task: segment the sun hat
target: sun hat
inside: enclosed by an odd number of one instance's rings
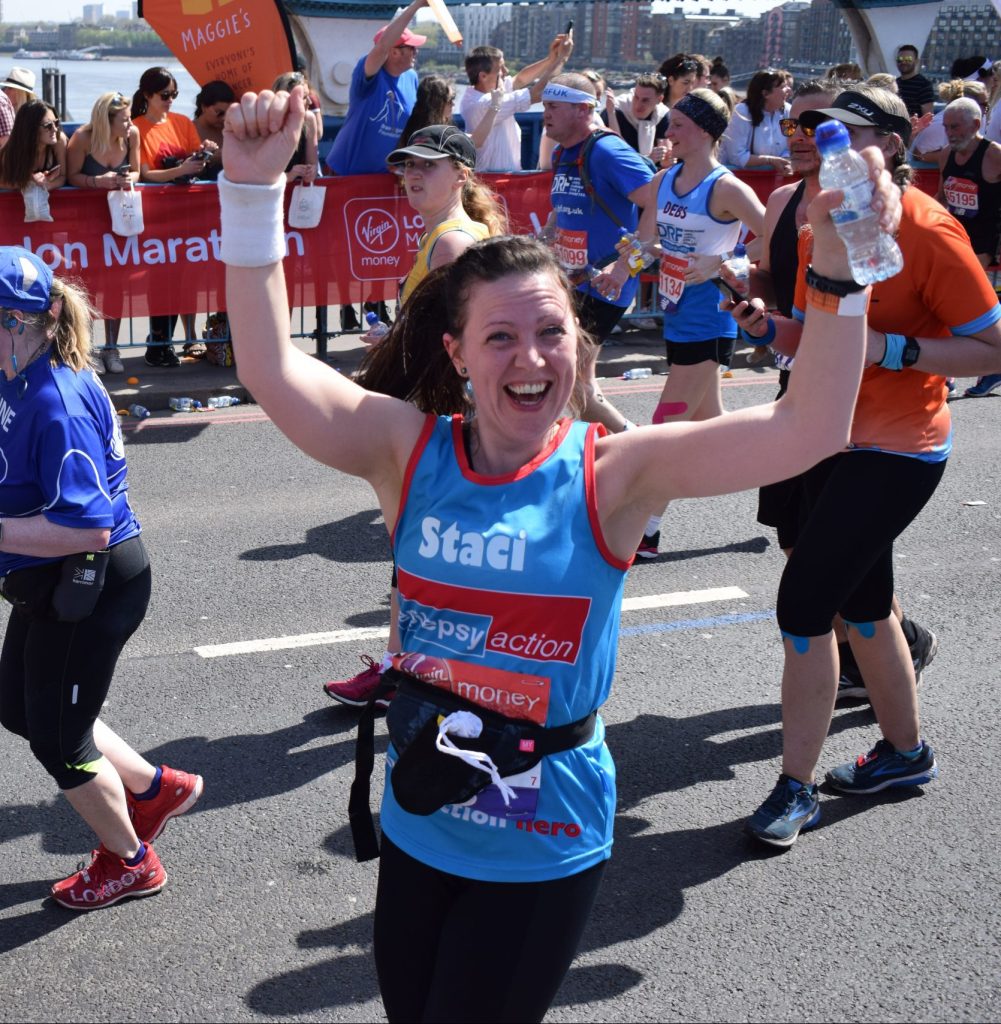
[[[808,128],[813,127],[828,119],[834,119],[848,125],[873,127],[888,132],[893,132],[900,136],[905,145],[909,142],[912,129],[909,120],[883,108],[874,100],[868,96],[850,90],[842,93],[837,97],[831,107],[806,111],[799,118],[801,124]]]
[[[18,67],[12,67],[5,80],[0,84],[0,88],[10,88],[19,90],[29,93],[34,93],[36,82],[36,75],[29,69]]]
[[[2,246],[0,250],[0,308],[30,312],[43,312],[49,309],[51,304],[52,271],[38,256],[26,249],[15,246]]]
[[[440,124],[419,129],[410,136],[407,146],[393,151],[386,157],[389,165],[403,163],[409,156],[433,160],[451,158],[470,168],[476,168],[476,150],[471,138],[460,129],[452,125]]]

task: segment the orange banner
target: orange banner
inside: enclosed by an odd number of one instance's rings
[[[259,91],[271,87],[278,75],[295,70],[295,47],[281,0],[172,0],[140,0],[139,13],[151,26],[200,86],[212,80],[225,80],[238,96],[249,90]]]

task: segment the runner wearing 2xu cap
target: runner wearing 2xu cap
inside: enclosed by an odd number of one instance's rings
[[[119,421],[108,395],[90,365],[91,311],[83,293],[57,278],[36,255],[19,247],[1,247],[0,260],[0,460],[5,468],[0,487],[0,592],[12,605],[0,657],[0,724],[29,741],[33,754],[99,839],[91,863],[51,887],[54,902],[75,911],[97,909],[125,899],[160,892],[168,878],[152,845],[169,819],[190,810],[202,792],[202,777],[150,764],[99,718],[122,647],[144,619],[150,595],[152,571],[128,497],[127,470]]]
[[[380,872],[375,911],[375,958],[389,1020],[541,1020],[569,968],[611,850],[616,778],[597,710],[608,695],[614,671],[624,577],[648,516],[672,499],[722,493],[789,476],[844,446],[862,362],[865,301],[833,306],[813,290],[795,379],[783,400],[712,421],[653,426],[608,436],[600,426],[562,418],[583,406],[582,370],[591,356],[589,339],[578,328],[573,294],[550,251],[532,238],[496,238],[478,243],[425,278],[410,297],[405,315],[381,344],[395,346],[407,400],[367,391],[303,354],[290,342],[283,261],[283,172],[306,112],[300,88],[290,94],[247,94],[229,112],[220,190],[223,253],[241,375],[272,419],[292,441],[319,461],[371,483],[390,529],[399,573],[403,653],[393,660],[399,691],[391,703]],[[829,288],[848,278],[847,258],[828,215],[836,197],[821,193],[809,211],[819,244],[814,268]],[[352,812],[352,827],[360,856],[376,855],[375,831]],[[885,174],[879,186],[883,228],[893,229],[899,209]],[[485,745],[506,764],[531,763],[524,772],[504,778]],[[362,744],[352,800],[367,787]],[[476,415],[426,415],[421,408],[471,408]]]

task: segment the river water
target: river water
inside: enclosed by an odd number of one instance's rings
[[[37,77],[36,94],[42,97],[42,68],[56,67],[66,76],[67,121],[74,124],[87,122],[94,103],[103,92],[119,91],[130,98],[136,90],[142,73],[148,68],[159,65],[156,58],[80,61],[47,59],[41,60],[11,59],[8,64],[31,69]],[[179,95],[171,109],[193,118],[195,98],[200,87],[186,70],[173,58],[161,62],[173,74],[177,82]]]

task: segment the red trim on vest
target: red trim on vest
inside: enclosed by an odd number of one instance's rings
[[[408,497],[410,485],[418,464],[428,444],[438,418],[433,414],[427,414],[421,432],[408,461],[406,469],[395,523],[390,538],[391,545],[395,543],[395,533],[401,519]]]
[[[482,485],[501,485],[513,482],[528,476],[552,454],[564,440],[571,425],[572,420],[566,419],[558,421],[558,429],[553,439],[536,455],[528,463],[511,473],[499,476],[488,476],[477,473],[471,466],[467,458],[463,437],[463,420],[461,414],[454,414],[452,418],[452,435],[454,451],[462,476],[472,482]]]
[[[588,428],[584,449],[585,492],[587,511],[596,546],[604,559],[614,568],[626,571],[631,567],[633,559],[623,560],[612,553],[603,534],[598,513],[594,466],[595,444],[596,438],[605,436],[608,432],[604,426],[596,423]]]

